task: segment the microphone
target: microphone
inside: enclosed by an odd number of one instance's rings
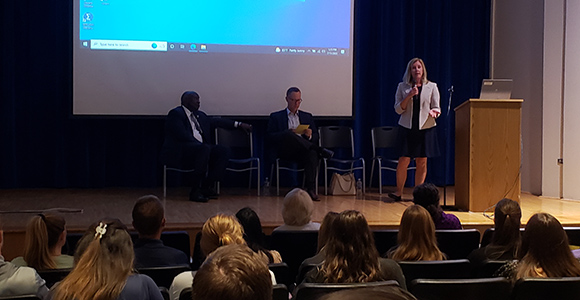
[[[452,84],[448,90],[448,92],[453,93],[454,92],[454,88]]]

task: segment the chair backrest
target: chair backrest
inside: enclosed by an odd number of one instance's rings
[[[478,230],[474,229],[462,229],[458,230],[437,230],[436,233],[437,240],[440,250],[447,255],[448,259],[461,259],[465,258],[474,250],[479,248],[480,234]]]
[[[504,265],[509,262],[512,262],[509,260],[486,260],[481,263],[482,264],[473,265],[473,277],[478,278],[487,278],[494,277],[494,276],[499,269]]]
[[[471,266],[469,260],[465,259],[459,259],[457,260],[427,261],[402,261],[398,262],[402,270],[406,280],[407,286],[410,286],[411,282],[416,279],[463,279],[471,277]]]
[[[70,272],[73,269],[52,269],[48,270],[41,270],[37,271],[37,272],[41,278],[43,278],[46,282],[47,287],[50,288],[56,283],[60,281],[66,277]]]
[[[160,239],[162,240],[165,246],[171,247],[180,250],[186,254],[189,259],[191,256],[190,237],[187,231],[167,231],[162,233]]]
[[[396,146],[397,138],[398,127],[390,126],[384,126],[380,127],[375,127],[371,129],[371,136],[373,153],[373,157],[376,157],[377,155],[376,151],[379,149],[384,149],[393,148]]]
[[[510,300],[511,286],[510,281],[502,277],[495,278],[461,279],[416,279],[410,285],[409,290],[416,298],[423,300],[458,300],[462,299],[477,300]]]
[[[292,289],[294,285],[294,280],[292,276],[291,278],[289,266],[284,262],[280,263],[275,263],[269,264],[269,268],[274,274],[276,279],[276,283],[283,284],[287,287],[288,291]]]
[[[311,270],[321,265],[322,264],[317,264],[314,263],[310,264],[301,264],[299,268],[297,277],[296,278],[296,283],[297,285],[303,282],[304,279],[307,273]]]
[[[187,287],[181,291],[179,296],[179,300],[192,300],[192,289],[191,287]]]
[[[0,300],[38,300],[42,299],[40,298],[35,295],[21,295],[17,296],[14,296],[0,297]]]
[[[580,277],[567,277],[563,278],[528,278],[517,281],[513,289],[512,295],[512,299],[517,300],[530,300],[561,299],[577,299],[580,295]]]
[[[355,289],[366,288],[378,288],[388,286],[398,286],[397,281],[394,280],[384,281],[361,283],[343,283],[339,284],[323,283],[303,283],[297,286],[294,292],[294,300],[315,300],[327,294],[338,291],[346,289],[350,289],[357,288]]]
[[[289,294],[287,289],[285,285],[283,284],[277,284],[273,286],[272,300],[288,300],[289,298]],[[182,290],[179,297],[179,300],[191,300],[192,298],[192,289],[193,288],[189,287]]]
[[[235,149],[234,153],[240,153],[241,156],[246,157],[253,157],[253,137],[252,132],[248,133],[242,130],[238,129],[226,129],[217,127],[219,128],[215,128],[215,143],[226,147],[231,149]]]
[[[580,227],[564,227],[564,229],[567,235],[569,240],[569,244],[572,245],[580,246]]]
[[[354,142],[353,131],[351,127],[345,126],[324,126],[319,128],[319,143],[321,147],[328,148],[340,148],[347,149],[350,153],[350,157],[354,157]]]
[[[136,270],[141,274],[147,275],[152,278],[155,283],[160,287],[164,287],[169,288],[171,285],[175,276],[176,276],[183,272],[189,271],[191,270],[190,266],[172,266],[168,267],[156,267],[140,268]]]
[[[318,235],[318,231],[273,231],[271,235],[271,247],[279,252],[284,261],[289,266],[291,278],[296,278],[300,264],[307,258],[314,256],[317,252]]]
[[[397,239],[398,231],[396,228],[391,230],[377,230],[373,231],[374,238],[376,247],[380,255],[384,256],[388,250],[397,245],[398,243]]]

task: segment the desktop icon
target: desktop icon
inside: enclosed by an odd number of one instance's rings
[[[88,22],[92,22],[93,18],[93,17],[92,13],[88,12],[84,14],[83,15],[82,19],[84,23]]]
[[[196,50],[197,47],[196,44],[191,44],[190,46],[190,50]]]
[[[170,44],[170,48],[173,49],[174,49],[175,45],[174,44]]]
[[[156,43],[152,43],[151,47],[154,49],[156,49],[158,47]]]
[[[206,48],[207,48],[205,44],[203,44],[200,46],[201,50],[206,50]]]
[[[280,47],[276,47],[275,51],[276,53],[280,53],[281,51]]]

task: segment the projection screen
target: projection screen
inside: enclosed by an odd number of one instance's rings
[[[318,116],[353,116],[353,20],[354,0],[173,0],[169,1],[131,0],[76,0],[74,5],[73,48],[73,115],[163,115],[180,103],[180,95],[187,90],[195,90],[201,95],[201,109],[211,115],[238,116],[266,116],[271,112],[285,108],[284,95],[289,86],[298,86],[302,91],[303,102],[301,108]]]

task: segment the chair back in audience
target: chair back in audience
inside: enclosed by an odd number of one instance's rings
[[[16,296],[0,297],[0,300],[41,300],[41,298],[40,298],[35,295],[19,295],[21,296]]]
[[[517,281],[513,289],[512,296],[512,300],[535,300],[558,299],[576,299],[580,298],[580,277],[566,277],[564,278],[528,278]]]
[[[271,246],[273,250],[277,250],[281,255],[282,259],[288,266],[290,270],[290,274],[291,278],[296,278],[300,264],[307,258],[314,256],[317,252],[318,235],[318,231],[273,231],[271,235]]]
[[[469,260],[465,259],[459,259],[457,260],[425,261],[402,261],[398,262],[402,270],[405,277],[407,286],[410,286],[411,282],[416,279],[463,279],[471,277],[471,266]]]
[[[461,300],[465,299],[474,300],[510,300],[511,285],[510,281],[502,277],[495,278],[461,279],[417,279],[413,281],[409,287],[409,291],[419,300]]]
[[[277,284],[284,284],[287,288],[287,290],[292,290],[294,285],[294,279],[290,274],[290,270],[288,266],[285,262],[281,262],[283,263],[275,263],[269,264],[269,269],[274,273],[276,280]]]
[[[191,256],[190,237],[187,231],[166,231],[161,233],[161,239],[165,246],[171,247],[180,250],[186,254],[189,260]]]
[[[571,245],[580,246],[580,227],[564,227],[564,229],[568,237],[570,246]]]
[[[495,232],[495,228],[492,227],[485,230],[482,236],[481,243],[481,247],[484,247],[490,244],[493,239],[493,236]],[[523,233],[525,230],[525,228],[520,228],[520,234],[523,235]]]
[[[272,296],[273,300],[288,300],[289,298],[289,293],[287,288],[286,285],[282,284],[277,284],[273,286],[273,292]]]
[[[384,281],[361,283],[342,283],[338,284],[324,283],[302,283],[297,286],[294,292],[294,296],[293,300],[315,300],[327,294],[338,291],[346,289],[361,288],[378,288],[388,286],[398,286],[397,281],[393,280]]]
[[[306,274],[311,270],[317,267],[322,264],[305,264],[303,265],[301,264],[298,271],[298,275],[296,277],[296,283],[297,285],[301,283],[304,279]]]
[[[153,279],[157,286],[162,287],[169,288],[172,283],[174,278],[179,274],[186,271],[191,271],[190,266],[173,266],[155,267],[141,268],[137,269],[138,273],[146,275]]]
[[[377,230],[373,231],[374,238],[376,247],[380,255],[384,256],[388,250],[397,245],[398,243],[397,239],[398,231],[396,228],[391,230]]]
[[[41,278],[43,278],[46,282],[47,287],[50,288],[56,283],[62,280],[63,279],[70,273],[71,269],[52,269],[48,270],[43,270],[37,271],[37,272]]]
[[[288,300],[289,298],[289,294],[287,289],[285,285],[283,284],[277,284],[273,286],[272,300]],[[192,300],[192,289],[193,288],[189,287],[182,290],[179,297],[179,300]]]
[[[462,229],[458,230],[437,230],[436,234],[438,245],[441,251],[446,254],[448,259],[464,259],[474,250],[479,248],[480,234],[477,229]]]
[[[509,260],[487,260],[482,263],[478,265],[474,265],[473,268],[473,277],[476,278],[487,278],[494,277],[494,274],[504,265],[509,262],[511,261]]]

